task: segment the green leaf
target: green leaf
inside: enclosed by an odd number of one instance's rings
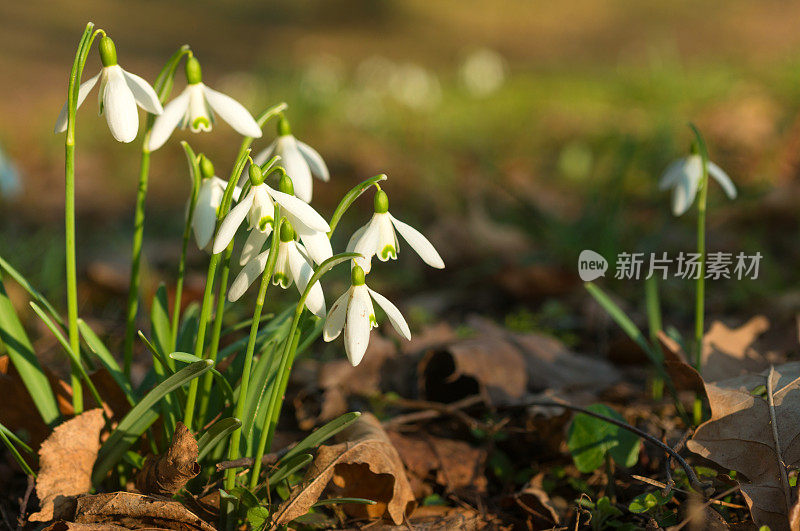
[[[376,501],[363,498],[350,498],[345,497],[341,498],[333,498],[322,500],[317,501],[312,507],[319,507],[328,505],[339,504],[346,504],[344,503],[353,504],[374,505],[377,503]]]
[[[332,215],[329,225],[330,229],[328,235],[329,239],[332,235],[341,218],[355,201],[367,190],[378,183],[387,179],[386,174],[380,174],[362,182],[350,190],[342,199]]]
[[[209,359],[189,365],[177,372],[158,385],[151,391],[125,416],[100,449],[94,469],[92,479],[95,485],[99,484],[111,469],[131,446],[158,417],[155,407],[164,396],[177,389],[211,369],[213,364]]]
[[[344,429],[355,421],[361,414],[360,412],[349,412],[329,422],[317,429],[307,436],[285,454],[278,464],[285,462],[302,453],[317,447],[324,442]]]
[[[4,426],[5,425],[0,424],[0,431],[12,442],[17,446],[21,447],[25,452],[30,454],[34,452],[27,444],[14,434],[11,430]]]
[[[659,357],[649,343],[644,335],[633,322],[615,302],[600,288],[592,283],[586,283],[585,286],[587,290],[601,306],[633,341],[636,342],[654,363],[657,367],[661,366]]]
[[[309,454],[297,454],[290,459],[282,459],[275,469],[268,477],[267,483],[270,485],[274,485],[287,478],[305,466],[313,460],[313,456]]]
[[[263,506],[256,506],[248,508],[246,518],[253,530],[260,530],[265,526],[270,516],[270,512],[268,508]]]
[[[151,335],[153,343],[162,356],[173,350],[171,343],[171,325],[169,315],[167,295],[165,284],[161,283],[158,288],[152,302],[150,317],[151,317]],[[163,361],[165,361],[173,372],[176,366],[168,359]]]
[[[226,439],[228,435],[241,426],[241,421],[233,417],[229,417],[215,422],[198,440],[198,462],[218,444]]]
[[[86,322],[79,318],[78,321],[78,327],[81,335],[92,353],[94,353],[101,363],[106,369],[125,395],[128,402],[133,406],[136,402],[136,398],[130,382],[126,377],[113,356],[102,341],[89,326]]]
[[[198,329],[198,322],[200,306],[196,302],[192,302],[183,313],[183,320],[179,328],[176,346],[176,350],[184,351],[193,350]]]
[[[56,322],[60,325],[64,326],[64,321],[60,314],[55,309],[51,303],[37,290],[31,284],[22,274],[10,265],[7,261],[0,257],[0,269],[6,273],[32,297],[37,303],[48,311]]]
[[[9,357],[20,377],[44,422],[49,425],[55,423],[60,416],[55,397],[45,374],[34,353],[33,347],[11,301],[8,296],[0,274],[0,340],[5,346]]]
[[[567,444],[576,466],[582,473],[589,473],[603,466],[606,454],[610,455],[617,464],[626,467],[631,467],[635,465],[638,459],[640,442],[637,436],[626,430],[597,418],[578,413],[573,419],[568,431],[568,437]],[[595,404],[586,408],[596,413],[622,421],[625,421],[616,411],[602,404]]]
[[[61,330],[44,312],[35,302],[31,301],[29,304],[36,314],[54,335],[66,353],[73,367],[77,369],[81,377],[86,383],[96,403],[101,407],[104,403],[91,379],[89,377],[78,354],[71,347],[68,341]]]
[[[8,437],[7,437],[5,428],[4,430],[0,430],[0,438],[9,451],[25,473],[30,476],[36,478],[36,474],[34,472],[24,459],[17,449]]]
[[[226,399],[230,404],[234,404],[234,392],[226,378],[218,371],[212,367],[211,371],[212,375],[220,386]],[[175,360],[187,363],[194,363],[199,361],[203,361],[203,359],[189,353],[183,352],[174,352],[169,355],[169,357]]]
[[[658,508],[668,503],[673,497],[671,493],[664,497],[660,492],[650,492],[638,495],[630,502],[628,509],[630,512],[639,514],[651,511],[653,509]]]

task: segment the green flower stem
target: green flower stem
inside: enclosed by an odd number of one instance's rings
[[[215,315],[209,347],[209,354],[208,358],[216,363],[219,345],[228,285],[228,281],[233,244],[231,243],[225,251],[222,263]],[[210,372],[203,376],[202,389],[198,411],[198,423],[200,426],[204,425],[211,394],[214,377],[213,373]]]
[[[276,223],[273,231],[271,244],[266,266],[262,275],[256,302],[253,319],[250,329],[238,399],[235,407],[234,418],[243,418],[247,396],[253,357],[260,319],[268,287],[272,278],[277,260],[278,250],[280,242],[280,229],[283,221],[280,217],[280,209],[276,203],[274,219],[281,220]],[[239,453],[241,437],[241,426],[231,434],[228,457],[232,460],[241,457]],[[224,488],[229,491],[235,486],[235,469],[230,469],[225,472]]]
[[[65,250],[68,320],[68,331],[70,348],[76,353],[80,353],[80,338],[78,330],[78,313],[77,290],[75,195],[75,133],[78,92],[85,63],[95,37],[99,34],[106,35],[102,29],[94,31],[94,24],[89,21],[81,38],[70,75],[67,99],[67,127],[65,143]],[[83,396],[80,371],[73,362],[71,371],[72,401],[76,416],[83,411]]]
[[[202,306],[198,326],[194,355],[199,358],[204,358],[205,344],[205,334],[212,307],[216,271],[223,254],[219,253],[210,257]],[[250,152],[249,148],[245,147],[240,153],[235,164],[224,193],[217,220],[215,235],[218,230],[222,220],[230,208],[234,189]],[[188,390],[185,412],[184,423],[191,430],[194,416],[198,390],[198,379],[193,379]]]
[[[692,124],[690,125],[696,137],[702,164],[702,177],[700,183],[698,199],[697,246],[697,251],[700,256],[699,273],[696,283],[695,328],[695,369],[702,374],[702,353],[704,329],[705,276],[706,254],[706,225],[708,178],[708,152],[700,131]],[[702,403],[701,396],[696,396],[694,403],[693,413],[695,425],[700,424],[703,418]]]
[[[182,245],[178,268],[173,311],[170,329],[171,334],[170,343],[173,349],[177,349],[177,340],[180,321],[181,307],[184,283],[186,264],[186,255],[191,234],[193,217],[195,212],[200,185],[201,180],[198,159],[194,152],[187,142],[183,141],[182,144],[191,170],[192,186],[182,239]]]
[[[309,281],[298,302],[288,335],[286,340],[276,378],[273,382],[267,408],[262,427],[250,481],[250,486],[256,486],[260,470],[261,461],[265,451],[271,447],[272,438],[282,404],[283,396],[299,342],[299,323],[305,308],[305,301],[312,288],[321,277],[335,266],[343,262],[362,256],[357,253],[341,253],[326,260],[318,266]]]
[[[142,249],[145,211],[144,211],[149,179],[150,159],[150,153],[147,146],[155,119],[155,115],[149,114],[147,116],[141,151],[139,178],[134,218],[134,233],[132,245],[131,272],[126,310],[126,326],[123,347],[124,373],[129,379],[133,355],[133,346],[136,330],[136,318],[138,310],[140,281],[141,253]],[[190,52],[188,46],[183,46],[169,59],[157,77],[155,88],[161,103],[165,102],[171,90],[174,73],[181,58]]]

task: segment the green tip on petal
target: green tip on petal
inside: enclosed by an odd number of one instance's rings
[[[115,45],[112,39],[107,36],[103,36],[100,40],[99,45],[99,52],[101,57],[101,61],[104,67],[110,67],[118,64]]]
[[[294,239],[295,233],[291,225],[288,220],[284,220],[283,224],[281,225],[280,236],[281,242],[289,242]]]
[[[215,174],[215,169],[212,162],[203,154],[200,154],[198,164],[199,162],[200,173],[202,178],[205,179],[213,177]]]
[[[264,177],[260,167],[257,164],[251,163],[249,167],[249,176],[250,182],[252,186],[256,186],[261,185],[264,181]]]
[[[278,136],[291,135],[291,129],[288,120],[283,116],[281,116],[277,124],[277,132]]]
[[[363,270],[359,265],[354,265],[351,270],[351,285],[356,286],[365,285],[365,275]]]
[[[293,183],[290,177],[284,173],[281,178],[279,182],[279,191],[290,195],[294,195],[294,190]]]
[[[384,213],[388,212],[389,206],[388,196],[383,190],[379,190],[374,197],[374,213]]]
[[[190,84],[196,84],[202,82],[202,76],[201,67],[199,62],[195,56],[191,56],[187,58],[185,65],[185,71],[187,82]]]

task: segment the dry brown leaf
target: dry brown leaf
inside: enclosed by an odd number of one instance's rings
[[[703,379],[694,367],[687,361],[687,357],[679,343],[671,338],[664,331],[658,331],[658,337],[664,356],[664,365],[666,370],[677,390],[689,390],[701,393],[705,393]]]
[[[741,490],[747,502],[754,520],[759,524],[769,525],[775,531],[789,528],[789,511],[794,495],[786,479],[786,467],[800,466],[800,417],[796,414],[800,407],[800,361],[775,367],[772,382],[774,410],[763,395],[754,395],[752,391],[762,386],[770,389],[769,370],[712,383],[706,382],[705,386],[712,412],[712,418],[698,427],[692,439],[686,443],[690,450],[746,477],[739,480]]]
[[[60,520],[45,528],[44,531],[128,531],[129,528],[106,523],[92,523],[88,524],[71,522]],[[155,528],[149,528],[152,530]]]
[[[109,524],[131,529],[155,528],[188,531],[214,531],[213,527],[191,512],[179,502],[172,500],[157,498],[139,494],[126,492],[109,493],[83,496],[78,498],[74,521],[81,524]]]
[[[40,502],[40,512],[31,515],[29,520],[43,522],[63,518],[63,513],[70,510],[75,496],[88,492],[91,487],[91,475],[100,445],[99,436],[104,424],[103,412],[100,408],[87,411],[82,414],[59,425],[44,442],[39,450],[40,468],[36,483],[36,492]]]
[[[422,436],[402,435],[396,432],[388,432],[389,438],[398,452],[410,475],[421,483],[431,478],[449,492],[466,489],[484,493],[488,484],[483,472],[487,456],[485,449],[473,447],[463,441],[432,436]],[[415,494],[420,495],[415,488]]]
[[[182,422],[178,422],[169,448],[166,453],[159,456],[149,456],[142,469],[135,478],[136,489],[141,493],[165,496],[171,496],[175,494],[191,479],[198,475],[200,471],[200,466],[197,462],[198,454],[198,446],[194,437],[188,429]]]
[[[368,527],[370,531],[407,531],[411,528],[415,531],[449,531],[453,530],[466,531],[477,531],[487,529],[506,529],[492,524],[488,517],[476,510],[463,507],[452,507],[440,505],[431,505],[418,508],[412,517],[408,519],[407,525],[380,524]]]
[[[374,518],[388,517],[399,526],[414,510],[416,503],[400,457],[377,419],[372,414],[364,414],[345,430],[340,433],[338,438],[347,442],[329,446],[324,445],[319,448],[315,459],[307,473],[305,481],[279,509],[276,516],[277,525],[285,524],[308,512],[311,506],[317,501],[328,486],[335,497],[352,497],[369,499],[378,502],[374,505],[346,504],[342,506],[346,513],[359,518]]]
[[[535,529],[544,529],[555,527],[559,521],[559,516],[552,504],[550,498],[542,487],[542,481],[544,474],[539,474],[529,481],[516,496],[516,501],[530,516]]]
[[[707,381],[715,381],[730,378],[751,372],[758,372],[768,367],[769,363],[761,354],[755,351],[752,347],[757,338],[769,329],[769,322],[765,316],[755,316],[739,328],[729,328],[724,324],[718,321],[713,323],[703,338],[703,351],[702,376]]]

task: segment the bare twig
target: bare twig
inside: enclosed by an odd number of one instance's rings
[[[767,381],[767,393],[769,410],[771,421],[772,432],[781,480],[785,497],[787,511],[790,510],[792,505],[791,503],[790,488],[785,464],[783,460],[778,431],[774,401],[774,366],[771,365]]]
[[[223,471],[228,469],[239,468],[247,469],[252,467],[255,463],[255,459],[251,457],[246,457],[233,460],[220,462],[216,464],[216,471]],[[266,454],[262,457],[262,465],[267,466],[271,465],[277,462],[281,457],[287,453],[288,449],[284,449],[280,451]]]
[[[384,426],[394,426],[433,419],[446,415],[452,416],[463,422],[470,428],[488,428],[485,424],[469,416],[461,410],[483,402],[483,398],[478,395],[473,395],[449,404],[419,400],[402,399],[402,398],[390,401],[394,405],[409,409],[417,409],[422,410],[416,412],[396,416],[384,422]]]
[[[707,503],[735,509],[747,509],[747,507],[743,505],[723,501],[720,499],[740,489],[738,485],[737,485],[707,500]],[[670,486],[665,483],[644,476],[632,475],[631,477],[637,480],[663,490],[667,489]],[[684,494],[690,494],[690,492],[673,486],[670,490]]]
[[[582,413],[604,421],[631,432],[635,434],[644,440],[660,448],[679,463],[686,473],[687,477],[692,488],[707,496],[713,491],[713,486],[709,483],[705,483],[699,480],[691,466],[674,450],[668,445],[651,435],[639,429],[624,422],[592,411],[588,409],[573,405],[553,397],[551,400],[529,400],[514,407],[526,407],[535,405],[549,407],[560,407]]]
[[[18,519],[18,524],[20,528],[24,528],[27,520],[27,506],[31,495],[34,489],[35,483],[33,476],[27,476],[27,485],[26,490],[20,504],[20,509]]]

